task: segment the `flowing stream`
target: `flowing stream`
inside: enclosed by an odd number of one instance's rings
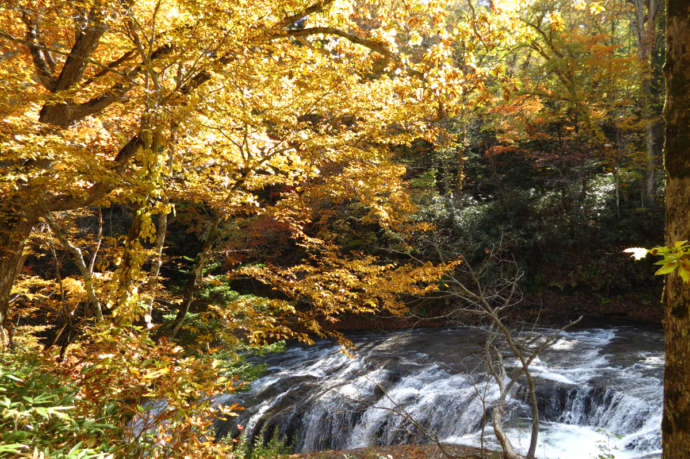
[[[250,392],[217,397],[218,404],[239,402],[247,408],[236,419],[217,423],[218,435],[237,434],[236,424],[240,424],[251,437],[259,432],[271,433],[275,429],[293,439],[297,452],[354,448],[367,446],[430,442],[421,430],[434,432],[442,442],[480,446],[483,430],[486,447],[498,448],[489,421],[482,430],[483,413],[488,413],[499,392],[484,372],[482,355],[483,333],[475,329],[453,328],[449,329],[419,329],[383,334],[359,334],[350,337],[356,346],[354,358],[343,354],[339,346],[325,341],[310,347],[295,346],[282,353],[261,358],[269,367],[264,376],[254,382]],[[663,335],[660,330],[620,327],[565,332],[551,348],[543,352],[530,367],[536,382],[541,421],[540,438],[537,455],[540,459],[606,457],[625,458],[660,457],[663,373]],[[516,450],[525,453],[529,445],[529,409],[525,387],[518,385],[511,394],[504,417],[506,429]],[[506,367],[514,367],[517,363],[506,357]],[[548,334],[554,330],[542,329],[541,333]]]

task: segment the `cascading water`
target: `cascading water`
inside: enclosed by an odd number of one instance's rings
[[[429,442],[424,433],[433,432],[442,442],[480,445],[483,413],[488,413],[499,392],[483,371],[481,332],[467,327],[442,330],[411,330],[386,334],[364,334],[350,337],[356,345],[355,358],[344,355],[338,345],[323,341],[312,347],[295,346],[283,353],[262,358],[269,367],[266,375],[254,382],[249,393],[219,396],[217,403],[241,402],[246,408],[236,419],[217,423],[219,435],[236,433],[236,424],[242,424],[250,437],[261,430],[270,433],[275,429],[294,440],[297,452],[308,452],[329,449],[347,449],[366,446]],[[591,329],[563,333],[558,341],[530,366],[536,383],[541,419],[540,440],[536,455],[541,458],[586,458],[609,454],[617,458],[659,457],[661,446],[660,426],[662,410],[663,335],[660,331],[624,327],[609,329]],[[504,419],[507,432],[517,450],[525,452],[529,445],[529,409],[525,387],[518,386],[507,403]],[[484,428],[485,446],[497,448],[489,421]],[[506,366],[517,365],[506,360]],[[546,335],[553,330],[540,330]]]

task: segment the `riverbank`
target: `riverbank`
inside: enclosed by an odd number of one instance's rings
[[[497,452],[486,452],[483,457],[479,448],[456,445],[442,445],[447,454],[443,453],[437,445],[420,445],[412,444],[410,445],[380,446],[343,450],[322,451],[304,454],[294,454],[287,457],[294,458],[319,459],[436,459],[444,459],[450,456],[460,459],[478,459],[482,457],[491,459],[497,459],[501,457],[501,454]]]
[[[568,294],[547,290],[527,296],[524,301],[507,314],[513,324],[526,324],[557,328],[581,316],[583,317],[578,327],[600,326],[626,326],[661,327],[663,318],[663,308],[658,299],[637,294],[621,295],[614,298],[605,298],[585,292],[579,292]],[[452,306],[438,305],[424,310],[422,314],[414,313],[406,317],[351,315],[342,317],[329,327],[342,332],[357,331],[390,331],[417,328],[436,328],[457,325],[476,325],[477,315],[468,314],[451,316]]]

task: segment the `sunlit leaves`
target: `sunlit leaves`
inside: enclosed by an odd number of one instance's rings
[[[655,264],[660,266],[655,273],[655,275],[667,275],[676,272],[685,283],[690,283],[690,244],[686,241],[676,241],[672,247],[668,247],[660,246],[649,249],[637,247],[625,249],[624,252],[629,253],[636,260],[642,259],[649,254],[662,257],[662,259],[655,262]]]
[[[197,260],[224,260],[228,276],[253,276],[280,294],[267,298],[244,294],[223,303],[206,305],[195,325],[222,322],[228,343],[237,343],[239,335],[255,343],[295,337],[306,341],[332,331],[326,326],[348,313],[404,312],[403,295],[423,295],[453,266],[404,265],[343,246],[339,230],[351,224],[404,234],[414,209],[405,190],[405,168],[392,162],[392,150],[421,138],[438,145],[452,141],[443,124],[478,85],[478,72],[456,68],[454,41],[466,32],[449,24],[451,1],[428,0],[343,1],[271,0],[249,1],[138,0],[115,2],[50,0],[38,2],[13,0],[0,8],[0,60],[0,150],[4,153],[0,165],[0,232],[23,218],[36,223],[30,243],[33,256],[52,259],[51,273],[25,272],[11,293],[17,302],[43,320],[56,322],[74,342],[62,347],[72,375],[81,385],[79,410],[94,416],[114,416],[123,427],[134,417],[146,417],[145,400],[165,400],[166,407],[156,414],[155,425],[136,433],[157,456],[188,451],[203,455],[212,448],[199,434],[209,423],[206,397],[233,385],[221,378],[207,351],[216,336],[197,327],[199,342],[187,352],[152,334],[160,332],[160,302],[171,308],[181,304],[180,292],[167,288],[149,268],[164,257],[166,227],[156,219],[180,205],[188,208],[189,228],[200,241],[213,232],[216,236]],[[93,208],[122,211],[121,220],[104,235],[102,218],[94,219]],[[90,273],[79,276],[64,260],[69,247],[89,264]],[[83,306],[92,296],[103,305],[105,320],[95,320]],[[50,215],[64,231],[64,239],[56,240],[41,225]],[[201,284],[214,278],[201,275]],[[291,250],[289,261],[280,257]]]

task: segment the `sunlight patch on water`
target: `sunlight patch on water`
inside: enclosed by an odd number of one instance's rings
[[[556,342],[552,344],[551,349],[558,350],[568,351],[573,349],[578,342],[576,339],[559,338]]]

